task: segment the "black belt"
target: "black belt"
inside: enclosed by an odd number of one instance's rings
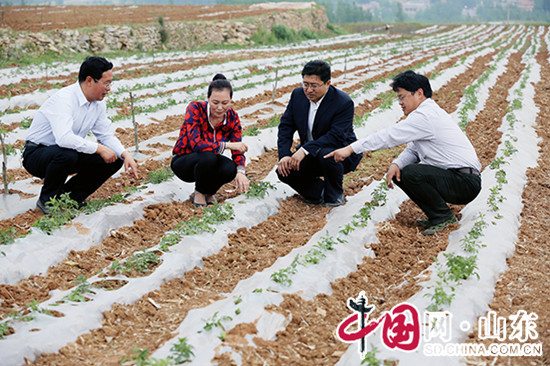
[[[476,169],[474,168],[467,167],[463,168],[458,168],[450,169],[461,173],[470,174],[474,174],[478,176],[480,176],[480,172]]]
[[[39,146],[39,144],[37,144],[31,141],[25,141],[24,147],[27,148],[35,148]]]

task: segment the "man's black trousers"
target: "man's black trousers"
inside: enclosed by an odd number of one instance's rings
[[[287,184],[308,201],[314,201],[335,202],[343,193],[343,175],[355,168],[351,169],[350,168],[347,160],[343,162],[337,162],[332,158],[325,159],[324,156],[334,150],[333,148],[321,148],[315,157],[310,154],[303,159],[300,164],[299,170],[292,170],[288,176],[283,176],[277,171],[278,177],[282,182]]]
[[[71,199],[80,204],[123,166],[123,161],[119,159],[112,163],[107,164],[99,154],[89,154],[81,153],[71,149],[62,148],[56,145],[49,146],[27,143],[23,153],[23,166],[32,175],[44,179],[44,184],[41,190],[39,199],[45,204],[52,198],[68,192]],[[67,182],[67,177],[72,174],[74,174]]]
[[[460,172],[455,169],[445,169],[423,164],[412,164],[404,167],[401,171],[400,177],[401,181],[399,183],[394,177],[393,182],[397,185],[408,195],[410,199],[416,203],[429,219],[431,225],[436,225],[452,218],[454,214],[446,203],[459,204],[467,204],[477,197],[481,189],[481,177],[476,174],[464,173]]]

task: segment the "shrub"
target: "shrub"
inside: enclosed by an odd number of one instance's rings
[[[272,31],[275,37],[278,41],[290,42],[298,40],[298,36],[294,30],[283,25],[278,24],[272,27]]]

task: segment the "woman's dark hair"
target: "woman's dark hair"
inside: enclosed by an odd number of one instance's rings
[[[397,75],[393,80],[391,87],[396,93],[398,88],[401,88],[413,93],[417,91],[418,89],[422,89],[425,97],[430,99],[432,96],[432,90],[428,78],[411,70],[407,70]]]
[[[220,91],[222,91],[226,89],[228,89],[230,93],[230,97],[232,100],[233,94],[233,90],[231,84],[226,78],[223,74],[217,74],[213,77],[213,81],[210,84],[208,88],[207,94],[207,98],[211,98],[210,97],[212,93],[213,89]]]
[[[327,62],[320,60],[314,60],[307,63],[304,67],[301,73],[302,77],[306,75],[317,75],[324,84],[331,79],[331,70],[330,66]]]
[[[96,81],[102,78],[104,72],[113,69],[113,64],[102,57],[96,56],[88,56],[83,62],[80,67],[78,79],[80,84],[84,82],[88,76],[92,77]]]

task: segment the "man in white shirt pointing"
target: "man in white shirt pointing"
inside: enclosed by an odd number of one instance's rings
[[[103,99],[109,91],[113,80],[112,63],[101,57],[93,56],[85,59],[80,68],[78,82],[63,88],[50,97],[38,110],[29,129],[23,153],[23,165],[30,174],[45,179],[36,205],[43,213],[50,214],[48,203],[51,198],[58,197],[62,194],[68,192],[70,197],[82,207],[86,198],[94,192],[123,165],[131,177],[138,178],[137,165],[133,158],[110,129],[110,122],[106,114],[106,105]],[[95,135],[97,142],[85,139],[90,131]],[[67,176],[74,174],[67,182]]]
[[[336,150],[324,156],[340,161],[352,154],[392,147],[407,143],[407,147],[391,164],[386,175],[388,187],[393,188],[392,182],[396,183],[422,210],[427,215],[427,220],[417,220],[421,225],[426,226],[423,235],[431,235],[458,221],[446,202],[464,205],[472,201],[481,190],[480,163],[474,148],[464,133],[450,116],[431,99],[432,92],[429,80],[424,76],[409,70],[398,75],[393,79],[392,88],[396,93],[400,106],[407,117],[397,124],[359,140],[343,148]]]

